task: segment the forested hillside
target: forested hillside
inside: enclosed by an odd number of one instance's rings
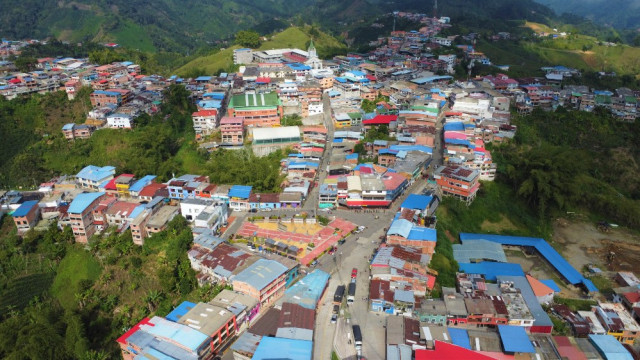
[[[259,191],[279,191],[281,179],[279,166],[282,153],[276,152],[261,160],[253,155],[250,150],[226,152],[221,150],[210,157],[206,151],[198,150],[194,137],[191,116],[196,107],[188,100],[188,93],[182,86],[171,86],[165,94],[165,101],[160,112],[152,116],[142,115],[136,119],[136,127],[132,130],[104,129],[96,131],[89,140],[66,141],[61,131],[62,124],[70,122],[83,122],[89,108],[88,101],[89,89],[83,89],[79,98],[73,101],[68,101],[64,92],[51,93],[44,96],[37,95],[26,99],[0,100],[0,117],[11,120],[0,122],[3,140],[0,144],[0,188],[33,187],[60,174],[75,174],[87,164],[116,166],[119,173],[131,173],[141,176],[154,173],[162,180],[168,180],[174,174],[197,173],[210,176],[220,182],[252,185]]]
[[[617,28],[624,29],[628,28],[632,29],[640,27],[640,0],[535,0],[540,3],[550,7],[559,14],[566,13],[585,17],[592,20],[597,23],[603,24]]]
[[[540,217],[560,215],[566,211],[586,211],[602,219],[615,222],[636,229],[640,229],[640,186],[637,180],[640,174],[640,122],[628,123],[620,122],[605,110],[598,108],[592,113],[566,110],[561,108],[551,113],[537,109],[531,115],[515,118],[512,123],[518,126],[515,141],[496,147],[493,152],[494,158],[499,165],[499,181],[510,185],[515,193],[537,211]]]

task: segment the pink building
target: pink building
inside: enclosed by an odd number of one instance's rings
[[[236,117],[223,117],[220,123],[220,127],[222,139],[222,143],[226,144],[237,145],[242,145],[244,140],[243,133],[243,129],[244,123],[242,118]]]

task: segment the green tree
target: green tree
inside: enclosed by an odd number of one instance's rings
[[[257,48],[260,46],[261,42],[260,36],[257,32],[249,30],[243,30],[236,33],[235,38],[235,43],[241,46],[246,47],[253,48]]]
[[[29,57],[21,56],[16,59],[14,63],[17,69],[22,72],[29,72],[34,70],[37,63],[37,59],[33,57]]]

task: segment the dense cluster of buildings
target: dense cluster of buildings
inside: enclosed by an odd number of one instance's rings
[[[313,359],[313,336],[316,312],[320,298],[324,295],[330,275],[320,270],[314,270],[294,284],[286,281],[291,270],[276,261],[264,259],[259,259],[231,278],[232,290],[224,290],[207,303],[183,302],[165,317],[145,318],[117,339],[124,359],[145,358],[202,359],[212,359],[233,343],[230,348],[235,359],[269,359],[276,353],[284,358]]]

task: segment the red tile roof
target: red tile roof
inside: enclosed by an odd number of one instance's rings
[[[143,188],[139,193],[140,198],[141,197],[153,197],[159,191],[157,190],[165,189],[166,185],[165,184],[157,183],[152,183]]]
[[[192,117],[199,116],[204,116],[202,117],[211,116],[215,116],[218,114],[217,110],[213,109],[215,110],[202,110],[192,113]]]
[[[549,295],[554,293],[553,289],[552,289],[538,280],[529,275],[525,275],[534,293],[537,297]]]

